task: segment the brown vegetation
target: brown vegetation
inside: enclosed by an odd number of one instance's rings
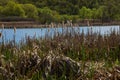
[[[41,79],[46,80],[52,79],[59,80],[79,80],[83,79],[84,80],[92,80],[90,79],[97,80],[99,79],[104,80],[106,79],[111,80],[116,79],[120,79],[120,33],[118,29],[118,32],[113,30],[108,34],[103,35],[99,33],[93,33],[92,31],[88,30],[87,34],[84,34],[84,32],[80,33],[79,31],[75,31],[74,28],[70,31],[68,31],[68,29],[64,32],[60,34],[61,33],[56,33],[53,38],[50,37],[46,34],[44,38],[36,39],[35,38],[31,39],[30,37],[26,37],[26,43],[21,43],[21,45],[20,46],[14,45],[11,41],[7,44],[2,44],[0,47],[0,52],[1,50],[0,57],[0,78],[1,80],[18,79],[23,79],[21,80],[30,79],[37,80]]]

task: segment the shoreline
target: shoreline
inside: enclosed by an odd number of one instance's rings
[[[90,23],[86,22],[82,22],[82,21],[78,23],[68,23],[70,22],[66,23],[57,23],[45,24],[41,24],[37,22],[27,21],[18,21],[16,22],[0,22],[0,28],[4,28],[2,27],[7,28],[15,28],[13,27],[20,28],[46,28],[61,27],[72,27],[83,26],[81,27],[88,26],[114,26],[112,25],[116,26],[120,26],[120,21],[118,22],[119,21],[107,22],[88,22]]]

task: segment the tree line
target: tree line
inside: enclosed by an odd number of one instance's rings
[[[120,0],[0,0],[0,17],[15,17],[13,16],[24,18],[31,18],[41,22],[42,23],[59,22],[69,20],[73,20],[71,21],[76,22],[83,19],[98,19],[103,21],[114,20],[120,20],[120,4]]]

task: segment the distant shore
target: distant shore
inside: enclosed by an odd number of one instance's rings
[[[77,23],[68,22],[64,23],[57,23],[43,24],[38,23],[40,22],[26,21],[18,21],[16,22],[0,22],[0,28],[4,28],[2,27],[7,28],[15,28],[13,27],[20,28],[39,28],[54,27],[70,27],[85,26],[109,26],[116,25],[120,25],[120,21],[105,22],[101,22],[97,21],[99,22],[95,21],[96,22],[92,21],[81,21]]]

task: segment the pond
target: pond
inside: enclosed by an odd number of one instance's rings
[[[52,37],[54,34],[56,30],[57,32],[62,33],[64,30],[64,33],[67,29],[69,31],[74,29],[74,31],[77,31],[82,32],[82,30],[85,34],[86,32],[87,34],[88,30],[92,30],[94,32],[100,32],[102,34],[109,34],[111,30],[120,31],[120,26],[93,26],[89,27],[85,26],[87,27],[83,26],[85,27],[77,27],[71,28],[73,27],[63,28],[62,27],[56,28],[22,28],[16,29],[16,32],[14,32],[14,29],[0,29],[0,30],[2,33],[3,38],[0,38],[0,42],[2,42],[3,39],[5,41],[3,42],[8,42],[14,39],[14,35],[15,37],[15,42],[18,43],[22,40],[24,40],[26,36],[39,38],[42,37],[44,38],[46,34],[49,34],[47,35]]]

